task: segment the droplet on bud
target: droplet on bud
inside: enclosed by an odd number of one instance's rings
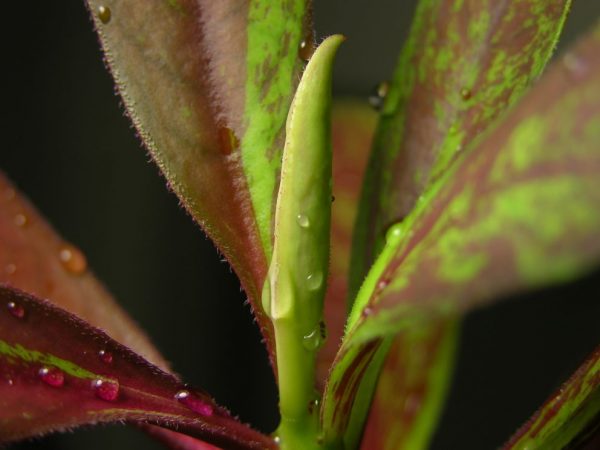
[[[112,353],[106,350],[100,350],[98,353],[99,358],[105,363],[107,364],[111,364],[113,360],[113,356]]]
[[[179,390],[174,396],[175,399],[189,408],[193,411],[201,415],[206,416],[210,416],[214,413],[212,405],[195,396],[187,390]]]
[[[42,381],[50,386],[55,387],[59,387],[63,386],[64,382],[64,374],[59,368],[53,367],[43,366],[38,372],[39,377]]]
[[[102,5],[98,7],[97,12],[97,16],[103,24],[106,24],[110,22],[112,15],[111,9],[108,7]]]
[[[320,271],[315,273],[308,275],[306,281],[308,290],[313,291],[318,290],[321,286],[323,282],[323,275]]]
[[[296,219],[299,226],[303,228],[309,228],[310,226],[310,221],[308,217],[306,215],[302,214],[298,214]]]
[[[103,400],[112,402],[117,400],[119,393],[120,387],[118,381],[116,380],[97,378],[92,381],[92,387],[97,397]]]
[[[389,91],[389,84],[386,80],[378,84],[372,91],[368,99],[369,103],[374,109],[378,111],[382,109],[385,99]]]
[[[25,315],[25,310],[23,306],[15,302],[12,301],[7,303],[7,307],[10,313],[15,317],[21,319],[23,319]]]
[[[59,251],[59,258],[64,268],[68,271],[76,275],[79,275],[85,272],[87,268],[87,261],[85,257],[81,251],[75,247],[67,244],[62,247]]]

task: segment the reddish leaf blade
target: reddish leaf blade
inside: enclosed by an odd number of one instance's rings
[[[332,110],[333,174],[333,183],[331,247],[330,271],[324,313],[327,330],[327,339],[317,359],[317,379],[319,384],[324,383],[341,341],[348,310],[347,300],[351,239],[357,209],[361,183],[375,125],[376,113],[364,102],[347,99],[334,102]]]
[[[173,428],[215,444],[233,448],[274,448],[273,441],[233,419],[228,413],[203,392],[189,389],[173,376],[162,371],[100,331],[91,327],[73,315],[50,304],[1,284],[0,296],[0,442],[7,442],[86,424],[121,421],[141,421]]]
[[[167,364],[146,336],[96,279],[88,268],[85,257],[79,250],[59,236],[32,205],[23,197],[0,171],[0,281],[47,299],[109,333],[113,337],[134,350],[150,361],[166,370]]]
[[[428,448],[429,441],[437,423],[450,381],[456,348],[458,324],[454,321],[434,321],[426,326],[409,329],[395,337],[380,375],[370,408],[362,441],[361,448],[367,450],[399,449],[414,450]]]
[[[570,448],[576,444],[580,446],[597,433],[600,428],[599,416],[600,412],[600,346],[594,352],[579,368],[571,378],[560,387],[533,416],[511,439],[503,448],[507,450],[517,450],[549,448],[555,449]]]
[[[307,0],[292,0],[284,3],[262,1],[156,0],[125,1],[121,0],[88,0],[111,69],[132,120],[145,143],[173,189],[189,211],[231,263],[248,295],[272,356],[273,345],[272,328],[262,309],[260,297],[271,249],[271,227],[278,172],[280,168],[285,120],[295,87],[304,63],[298,54],[298,47],[310,29]]]
[[[408,216],[427,185],[445,172],[451,161],[501,114],[521,96],[530,83],[538,77],[552,53],[563,25],[571,0],[527,0],[523,1],[499,0],[420,0],[409,38],[402,52],[385,102],[366,177],[354,242],[352,292],[356,293],[368,269],[383,247],[386,228]]]
[[[400,236],[394,236],[372,269],[358,297],[349,320],[348,331],[332,369],[323,403],[323,427],[335,436],[344,428],[343,414],[334,415],[338,398],[346,398],[346,415],[353,404],[354,393],[343,380],[361,379],[360,367],[365,355],[385,337],[401,331],[425,325],[435,318],[455,315],[511,292],[572,279],[597,264],[600,259],[600,242],[597,238],[600,224],[600,89],[600,30],[598,28],[571,52],[561,59],[532,91],[492,132],[464,154],[442,178],[433,185],[400,230]]]

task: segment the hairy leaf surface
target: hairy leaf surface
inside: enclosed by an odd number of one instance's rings
[[[599,433],[600,429],[600,356],[600,346],[593,353],[578,369],[567,382],[560,387],[521,429],[517,432],[503,448],[507,450],[580,448],[589,439]]]
[[[345,427],[345,418],[352,406],[355,393],[347,381],[360,379],[363,362],[371,358],[382,337],[444,317],[451,317],[509,293],[569,280],[596,265],[600,259],[600,176],[600,28],[596,28],[586,39],[554,64],[550,72],[497,127],[464,153],[442,177],[430,188],[407,221],[391,229],[386,246],[362,287],[350,318],[347,332],[329,380],[323,405],[323,426],[336,434]]]
[[[451,161],[504,111],[517,100],[541,72],[552,53],[563,25],[571,0],[420,0],[410,34],[399,59],[383,108],[365,181],[354,242],[352,286],[351,291],[356,293],[365,274],[384,244],[385,229],[408,215],[427,185],[444,173]]]
[[[53,431],[68,429],[78,425],[102,422],[144,422],[173,428],[217,445],[233,448],[275,448],[272,440],[236,421],[204,392],[188,388],[172,375],[166,373],[115,341],[99,330],[93,328],[75,316],[49,303],[4,285],[0,286],[0,442],[8,442]]]
[[[260,0],[226,1],[192,0],[110,0],[104,1],[88,0],[111,70],[128,111],[141,137],[170,184],[194,218],[204,229],[231,263],[249,297],[272,356],[272,329],[262,310],[259,299],[271,251],[271,228],[287,111],[304,63],[297,53],[302,40],[313,46],[306,0],[271,2]]]

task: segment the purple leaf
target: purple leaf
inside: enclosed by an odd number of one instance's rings
[[[109,337],[71,314],[48,303],[4,285],[0,285],[0,442],[7,442],[82,425],[103,422],[143,422],[168,427],[226,448],[274,448],[275,444],[271,439],[240,423],[202,391],[191,389]]]

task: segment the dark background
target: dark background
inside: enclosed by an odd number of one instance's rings
[[[260,339],[235,277],[208,240],[178,206],[177,199],[165,189],[165,182],[140,146],[114,94],[112,82],[102,64],[98,44],[82,0],[67,0],[47,2],[4,2],[2,6],[3,71],[6,77],[2,87],[3,127],[0,164],[64,236],[82,248],[98,276],[143,327],[185,380],[204,388],[244,420],[267,432],[273,430],[277,423],[276,392]],[[454,386],[434,443],[434,449],[493,449],[500,445],[600,341],[600,272],[568,286],[550,289],[526,297],[517,297],[469,316],[464,327]],[[324,0],[315,2],[318,36],[341,32],[350,37],[339,54],[335,80],[336,94],[365,96],[378,81],[389,77],[412,15],[414,1],[375,1]],[[51,449],[162,448],[137,431],[117,426],[88,429],[14,446],[23,449]],[[576,1],[562,44],[568,43],[600,17],[600,2]]]

